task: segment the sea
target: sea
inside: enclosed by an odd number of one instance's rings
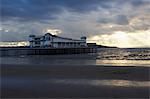
[[[98,49],[97,53],[82,54],[62,55],[44,55],[22,56],[9,56],[0,57],[0,61],[2,66],[1,69],[1,75],[0,79],[1,87],[0,85],[1,91],[1,98],[12,98],[16,99],[29,98],[33,99],[40,98],[38,99],[49,98],[95,98],[110,99],[115,98],[122,99],[120,98],[149,99],[149,93],[150,83],[148,77],[148,73],[150,65],[150,48],[132,48],[128,49],[110,48],[102,48]],[[97,67],[101,65],[103,67]]]
[[[21,56],[14,56],[0,57],[0,60],[1,64],[15,64],[36,65],[66,65],[75,66],[80,65],[84,66],[88,65],[109,66],[148,66],[149,68],[150,64],[150,48],[101,48],[97,50],[97,53],[80,54],[64,55],[39,55]]]

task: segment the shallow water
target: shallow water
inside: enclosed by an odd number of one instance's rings
[[[104,80],[96,79],[73,79],[69,78],[71,79],[54,78],[36,78],[30,77],[26,78],[14,77],[9,78],[9,76],[6,80],[6,78],[2,78],[2,82],[1,84],[2,86],[7,84],[7,87],[11,86],[12,87],[18,87],[26,85],[31,85],[35,83],[43,83],[44,85],[47,84],[47,85],[52,84],[59,84],[70,85],[68,84],[73,85],[82,85],[97,86],[109,86],[124,87],[148,87],[150,86],[150,82],[148,81],[139,81],[127,80],[111,79],[113,80],[107,79],[102,79]]]
[[[15,56],[7,57],[1,57],[1,61],[0,62],[3,64],[26,64],[43,65],[73,65],[71,66],[78,65],[84,65],[82,66],[90,65],[94,65],[117,66],[150,66],[150,49],[146,48],[136,49],[109,49],[103,48],[105,49],[98,49],[98,51],[97,53],[89,54],[84,54],[66,55],[43,55],[25,56],[13,57]]]
[[[66,84],[71,84],[75,85],[73,84],[77,85],[75,84],[79,85],[83,85],[98,86],[109,86],[124,87],[149,87],[150,83],[150,82],[146,81],[138,81],[124,80],[117,80],[119,79],[115,80],[107,80],[109,79],[104,80],[92,79],[51,79],[46,81],[50,83]]]
[[[148,98],[149,90],[148,92],[150,82],[146,81],[140,81],[124,80],[120,80],[116,79],[112,80],[104,79],[105,80],[93,79],[73,79],[53,78],[33,78],[27,77],[29,78],[14,77],[16,78],[11,77],[4,80],[2,80],[2,88],[1,86],[2,92],[2,97],[13,98],[18,98],[16,97],[23,98],[37,98],[63,97],[85,97],[83,98],[90,97],[105,97],[110,98],[114,97],[119,98]]]

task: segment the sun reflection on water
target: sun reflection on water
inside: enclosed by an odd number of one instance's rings
[[[141,61],[137,60],[96,60],[96,64],[110,65],[121,66],[141,66],[142,65],[150,67],[150,61],[144,60],[139,60]]]
[[[80,85],[84,85],[99,86],[109,86],[124,87],[150,87],[150,82],[148,81],[137,81],[123,80],[95,80],[81,79],[52,79],[54,80],[50,80],[47,82],[62,84],[67,84]]]
[[[148,87],[150,84],[150,82],[146,81],[136,81],[122,80],[94,80],[93,82],[92,80],[92,85],[98,85],[96,86],[103,85],[112,86],[116,86],[129,87]]]

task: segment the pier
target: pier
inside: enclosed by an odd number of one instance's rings
[[[13,56],[28,55],[52,55],[67,54],[76,54],[91,53],[95,53],[97,51],[96,48],[85,47],[81,48],[34,48],[18,47],[1,47],[0,50],[0,56]]]

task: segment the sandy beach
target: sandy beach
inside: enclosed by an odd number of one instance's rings
[[[50,65],[16,65],[9,65],[1,64],[1,80],[2,84],[1,88],[2,98],[53,98],[58,97],[69,98],[73,97],[78,98],[92,98],[96,97],[107,98],[149,98],[149,67],[137,66],[139,67],[133,66],[103,66],[99,65],[99,66],[90,65],[82,66],[83,65],[79,66],[71,65],[73,66],[61,65],[52,66]]]

